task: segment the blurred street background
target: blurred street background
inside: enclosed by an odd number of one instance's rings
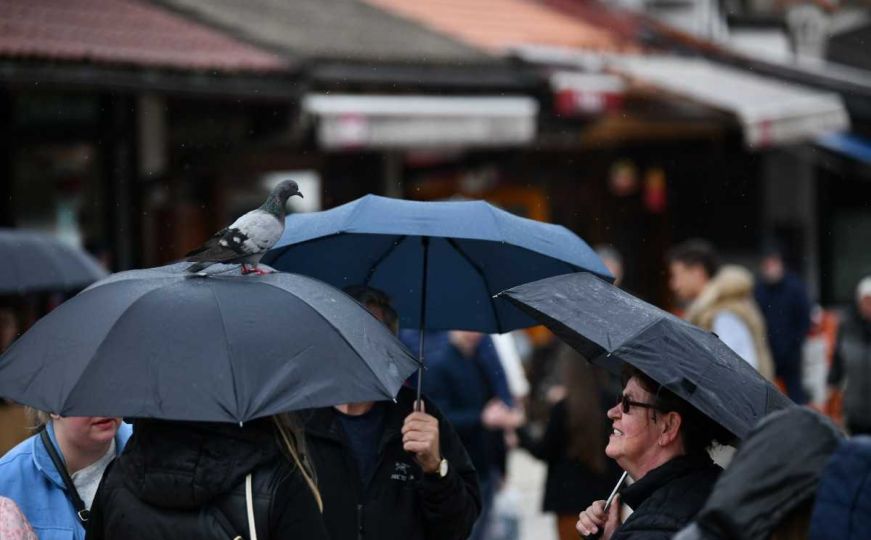
[[[292,199],[292,212],[326,210],[370,193],[414,200],[483,199],[520,216],[565,225],[593,246],[605,245],[621,256],[623,288],[652,303],[675,312],[681,307],[669,290],[667,250],[688,238],[701,237],[715,245],[722,260],[758,271],[764,248],[776,245],[788,269],[800,278],[813,307],[813,324],[804,345],[802,381],[812,406],[840,420],[840,406],[825,385],[840,315],[854,302],[856,283],[871,270],[871,5],[867,0],[46,0],[0,1],[0,227],[38,229],[92,253],[110,272],[176,261],[214,231],[256,206],[279,180],[293,177],[306,197]],[[556,539],[553,515],[540,512],[545,466],[520,450],[510,451],[506,489],[496,503],[505,526],[519,529],[503,538]],[[552,335],[540,328],[516,333],[514,343],[530,387],[521,396],[534,432],[542,432],[549,406],[562,395],[552,362],[557,346]],[[66,297],[55,293],[0,296],[0,350]],[[17,406],[0,405],[0,455],[27,435],[23,413]]]

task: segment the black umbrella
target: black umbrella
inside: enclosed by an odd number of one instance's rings
[[[237,267],[217,265],[207,274],[185,273],[186,263],[116,274],[88,288],[41,319],[0,358],[0,395],[42,410],[73,416],[125,416],[180,420],[240,422],[285,411],[351,402],[392,399],[406,378],[419,366],[416,360],[383,325],[350,297],[330,286],[308,277],[281,273],[258,276],[240,276]]]
[[[792,405],[790,401],[712,333],[707,332],[641,300],[588,273],[577,273],[545,279],[513,288],[500,294],[547,326],[562,339],[592,361],[615,371],[625,362],[635,367],[692,405],[740,439],[767,413]]]
[[[0,228],[0,294],[20,294],[45,291],[72,291],[83,288],[107,275],[106,271],[86,252],[68,245],[50,235],[32,231]]]

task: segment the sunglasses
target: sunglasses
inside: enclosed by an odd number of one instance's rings
[[[621,406],[623,414],[629,414],[632,406],[640,407],[649,409],[660,410],[660,407],[654,404],[650,403],[646,403],[634,401],[630,399],[628,395],[622,394],[617,398],[617,404]]]

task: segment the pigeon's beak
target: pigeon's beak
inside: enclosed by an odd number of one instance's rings
[[[302,193],[298,191],[293,195],[297,195],[301,198],[305,198],[304,197]]]

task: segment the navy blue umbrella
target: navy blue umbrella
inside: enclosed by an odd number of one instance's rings
[[[241,422],[286,411],[353,402],[392,399],[419,363],[379,321],[343,292],[309,277],[279,273],[258,276],[240,276],[236,267],[216,265],[196,275],[185,271],[188,262],[166,267],[117,273],[78,294],[38,321],[0,357],[0,396],[44,410],[71,416],[122,416],[179,420]]]
[[[610,274],[598,256],[582,239],[564,227],[519,217],[482,201],[442,202],[411,201],[369,195],[327,211],[288,216],[285,233],[262,261],[280,270],[312,276],[338,287],[363,284],[383,290],[391,297],[399,314],[401,327],[435,330],[461,329],[492,333],[500,333],[537,324],[535,320],[507,302],[492,300],[496,293],[519,284],[565,273],[588,271],[610,280]],[[419,356],[423,357],[422,331]]]
[[[46,291],[74,291],[85,287],[107,275],[107,273],[92,256],[81,250],[66,244],[51,235],[34,231],[14,229],[0,229],[0,280],[0,294],[21,294]]]

